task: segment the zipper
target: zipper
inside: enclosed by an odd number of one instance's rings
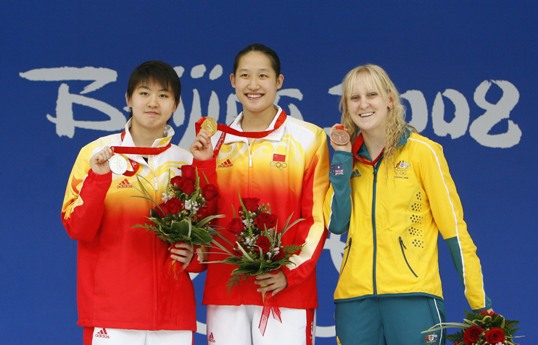
[[[151,165],[150,166],[149,162],[151,158],[148,158],[147,163],[151,170],[153,175],[154,188],[156,192],[159,190],[159,182],[158,177],[156,173],[154,168],[153,167],[153,161]]]
[[[411,266],[406,256],[405,251],[407,249],[400,235],[399,237],[399,241],[402,254],[407,265],[409,269],[414,276],[418,278],[418,276],[414,271]]]
[[[252,156],[252,147],[255,140],[254,138],[252,141],[248,141],[248,139],[247,138],[248,152],[249,164],[249,168],[252,168],[253,163]]]
[[[373,166],[373,183],[372,206],[372,223],[373,245],[373,262],[372,275],[373,291],[373,295],[377,295],[377,285],[376,279],[377,271],[376,273],[377,250],[377,245],[376,222],[375,218],[376,212],[376,200],[377,178],[377,174],[380,161]]]

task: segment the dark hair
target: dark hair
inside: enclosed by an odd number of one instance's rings
[[[238,52],[235,58],[233,68],[233,73],[235,74],[237,70],[239,63],[240,59],[245,55],[251,52],[260,52],[264,54],[268,57],[275,72],[277,77],[280,75],[281,66],[280,64],[280,60],[276,52],[272,49],[262,44],[255,43],[249,45]]]
[[[127,97],[130,99],[139,83],[151,81],[160,84],[173,93],[176,105],[180,103],[179,102],[181,91],[181,82],[175,70],[167,63],[160,61],[146,61],[137,67],[131,74],[128,82],[127,93]]]

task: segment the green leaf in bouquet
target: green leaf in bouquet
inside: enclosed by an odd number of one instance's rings
[[[293,254],[297,252],[298,251],[300,251],[303,246],[304,245],[287,245],[289,246],[285,246],[284,249],[283,248],[285,254]]]
[[[177,241],[176,242],[182,241],[185,242],[189,239],[190,239],[192,230],[192,225],[190,219],[183,219],[179,221],[173,221],[171,224],[171,237],[176,239]]]
[[[211,231],[206,231],[205,229],[195,226],[197,227],[193,227],[191,235],[191,239],[192,245],[198,245],[207,244],[211,242],[213,238],[213,232]]]

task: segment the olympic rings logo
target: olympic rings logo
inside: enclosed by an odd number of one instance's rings
[[[280,162],[272,161],[270,164],[271,167],[275,167],[279,169],[283,169],[287,168],[287,163],[285,162]]]

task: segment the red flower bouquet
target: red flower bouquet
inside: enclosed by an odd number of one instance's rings
[[[304,219],[298,219],[290,224],[291,214],[281,232],[277,229],[277,215],[271,214],[270,205],[266,204],[259,205],[259,198],[240,198],[241,207],[237,217],[232,218],[228,227],[235,235],[236,239],[233,252],[218,244],[219,248],[226,252],[229,256],[221,262],[236,265],[228,284],[228,288],[232,288],[242,279],[252,276],[263,274],[277,269],[284,265],[292,264],[290,257],[302,248],[302,245],[282,245],[282,238],[286,231]]]
[[[462,323],[456,323],[450,322],[438,324],[423,332],[428,333],[448,328],[460,328],[461,330],[455,334],[447,335],[447,339],[451,341],[456,345],[518,345],[514,342],[514,338],[518,338],[514,333],[519,329],[515,328],[519,321],[507,320],[501,315],[491,311],[483,311],[479,313],[466,312],[466,317]]]
[[[142,182],[143,177],[138,176],[140,189],[136,188],[144,194],[140,197],[151,201],[156,206],[150,210],[149,223],[134,225],[138,228],[144,228],[155,233],[163,241],[170,244],[181,242],[189,243],[194,246],[207,244],[211,242],[216,231],[211,223],[214,219],[224,216],[214,214],[216,209],[216,199],[218,195],[216,186],[208,183],[202,186],[200,184],[200,178],[195,167],[191,165],[182,165],[181,170],[181,175],[171,178],[165,192],[162,196],[162,202],[155,201]]]
[[[277,269],[284,265],[293,264],[290,259],[292,255],[301,249],[303,245],[282,245],[282,238],[286,231],[304,219],[298,219],[291,223],[292,214],[289,216],[282,230],[278,232],[277,216],[271,213],[270,206],[266,204],[259,205],[259,198],[239,198],[241,207],[238,213],[238,217],[234,217],[230,222],[228,230],[234,232],[236,241],[232,253],[219,243],[213,242],[229,256],[221,262],[238,266],[233,270],[227,285],[229,290],[242,279],[252,276],[264,274]],[[269,291],[268,295],[262,293],[263,306],[262,313],[258,327],[262,335],[264,335],[270,312],[277,321],[282,322],[279,307],[273,304],[272,295]]]

